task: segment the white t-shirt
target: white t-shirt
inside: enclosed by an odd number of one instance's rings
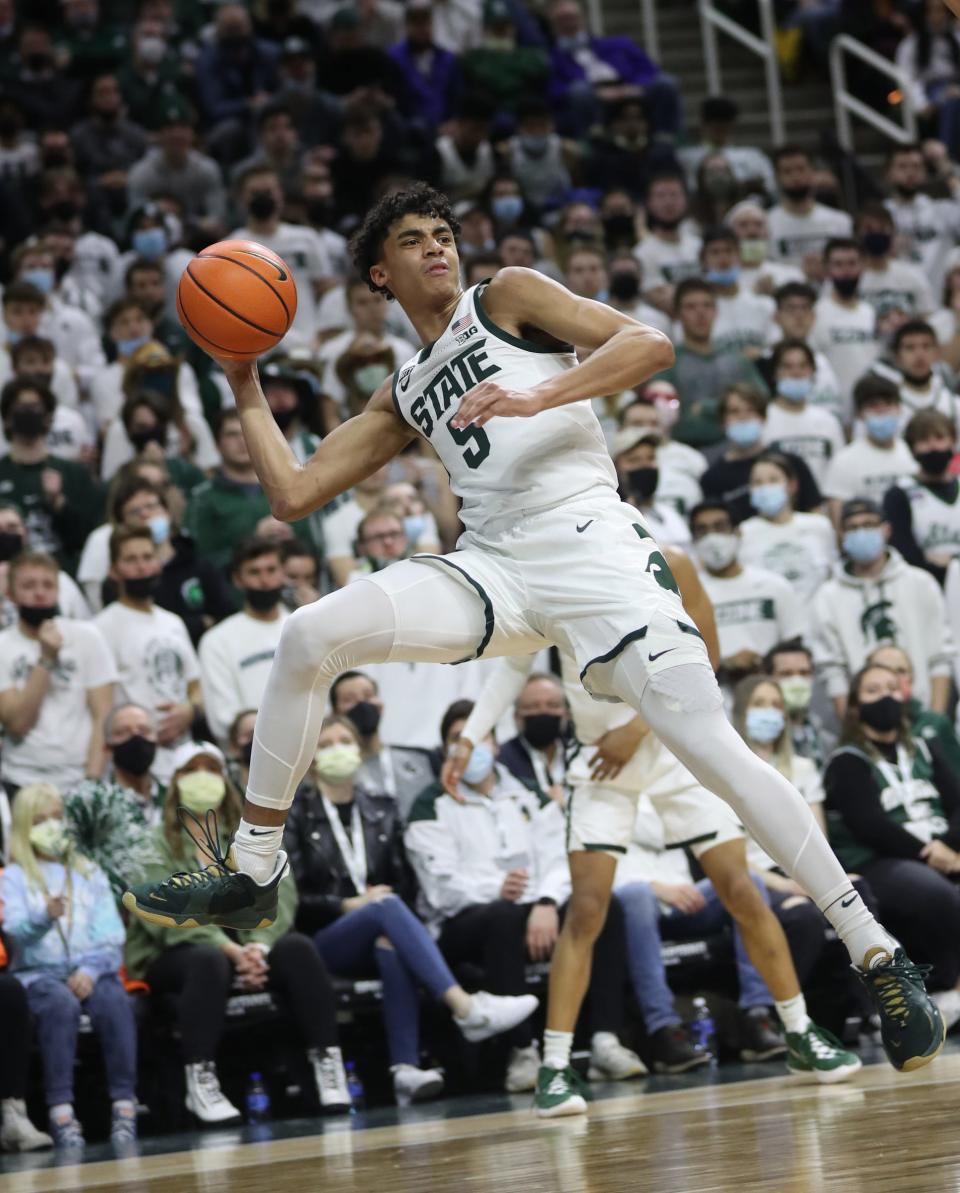
[[[200,673],[207,721],[217,741],[225,745],[230,725],[239,712],[259,707],[285,621],[290,613],[281,605],[279,617],[271,621],[259,620],[242,611],[227,618],[206,632],[200,640],[199,649]]]
[[[750,349],[762,349],[766,346],[776,309],[773,299],[751,293],[741,284],[739,291],[735,296],[725,296],[718,294],[716,298],[717,316],[713,329],[712,339],[715,349],[732,349],[740,352]]]
[[[58,357],[54,357],[50,382],[50,388],[57,401],[57,411],[64,407],[70,408],[73,413],[77,413],[80,403],[80,397],[76,379],[70,367]],[[0,388],[15,376],[9,349],[0,346]]]
[[[790,521],[780,524],[759,516],[751,517],[741,524],[742,543],[739,561],[745,566],[756,566],[774,572],[790,582],[794,592],[803,600],[810,598],[830,573],[839,556],[835,533],[830,520],[821,514],[794,513]]]
[[[763,655],[779,642],[806,635],[808,628],[808,620],[803,607],[790,584],[780,576],[761,568],[744,567],[740,575],[730,578],[717,577],[704,569],[700,569],[700,578],[715,611],[721,656],[726,659],[742,650],[749,650]]]
[[[50,454],[75,462],[80,460],[84,449],[92,449],[94,442],[93,436],[85,418],[78,410],[58,404],[55,409],[51,426],[45,441]],[[9,444],[0,425],[0,457],[9,454]]]
[[[848,214],[816,202],[808,214],[800,216],[790,213],[779,203],[768,212],[768,223],[770,242],[769,254],[772,259],[791,263],[802,266],[805,255],[812,253],[821,255],[828,240],[837,237],[850,237],[852,233],[852,220]]]
[[[692,540],[687,522],[673,505],[659,500],[659,487],[654,505],[645,507],[641,512],[651,531],[659,543],[671,546],[685,546]]]
[[[936,333],[938,341],[941,346],[948,344],[958,333],[958,322],[956,314],[952,310],[945,308],[940,308],[929,317],[927,321]]]
[[[102,428],[119,416],[125,400],[123,383],[126,365],[118,359],[98,371],[90,383],[90,395],[98,427]],[[203,417],[203,409],[196,373],[188,363],[182,361],[177,369],[176,382],[177,397],[184,412]]]
[[[118,677],[118,696],[121,700],[138,704],[152,712],[165,702],[182,703],[188,701],[188,684],[200,677],[199,663],[186,627],[178,615],[156,606],[148,612],[132,609],[115,600],[94,618],[94,623],[101,631],[114,656]],[[161,782],[166,782],[172,772],[172,749],[190,736],[187,730],[170,748],[160,746],[152,771]]]
[[[684,444],[670,441],[660,446],[657,454],[659,474],[656,496],[658,505],[672,506],[681,515],[687,514],[702,498],[702,491],[699,479],[706,470],[707,464],[705,457],[699,451]]]
[[[903,200],[892,198],[886,200],[886,205],[892,216],[899,234],[898,239],[904,246],[903,258],[920,267],[934,294],[938,296],[942,294],[945,272],[949,265],[947,256],[955,245],[960,234],[960,205],[951,200],[936,200],[924,194],[918,194],[913,199]]]
[[[84,544],[77,570],[77,579],[83,587],[89,605],[96,613],[102,608],[102,585],[108,574],[110,565],[109,544],[115,526],[110,522],[106,522],[92,530]]]
[[[297,290],[297,312],[292,326],[285,339],[287,347],[300,346],[313,348],[318,326],[317,312],[318,306],[315,296],[314,282],[333,277],[334,273],[327,248],[315,230],[306,226],[281,222],[272,236],[256,233],[245,227],[238,228],[229,235],[231,239],[251,240],[264,245],[281,257],[290,268]]]
[[[804,283],[806,279],[802,270],[797,266],[777,261],[768,261],[755,268],[743,268],[740,277],[740,285],[742,289],[752,293],[757,292],[757,287],[762,283],[765,288],[768,283],[774,292],[782,286],[792,282]]]
[[[769,404],[763,433],[765,444],[775,444],[782,450],[800,457],[807,464],[817,483],[821,485],[830,462],[844,447],[845,439],[842,429],[835,416],[826,409],[805,405],[803,409],[794,411],[783,407],[776,400]]]
[[[809,758],[794,754],[792,773],[788,776],[791,783],[798,789],[808,805],[822,804],[825,798],[819,771],[815,763]],[[777,868],[776,864],[748,834],[746,839],[748,868],[755,873],[769,871]]]
[[[880,503],[887,490],[917,466],[904,440],[897,436],[890,447],[880,447],[866,437],[855,439],[835,456],[828,467],[821,489],[826,497],[844,501],[865,496]]]
[[[701,269],[700,262],[701,238],[684,227],[677,242],[665,240],[653,233],[648,233],[634,250],[634,255],[642,267],[641,285],[644,292],[666,285],[675,285],[686,278],[699,276]]]
[[[915,265],[896,259],[889,261],[886,270],[863,269],[859,290],[860,295],[878,310],[886,306],[898,306],[914,318],[925,317],[933,311],[936,305],[929,283],[920,268]]]
[[[815,323],[810,338],[811,347],[824,354],[834,370],[845,405],[849,411],[852,391],[857,381],[868,371],[878,355],[880,346],[876,333],[876,312],[869,303],[861,300],[851,307],[838,304],[829,293],[818,300],[815,309]]]
[[[22,739],[5,733],[0,765],[0,778],[18,786],[33,782],[50,782],[62,790],[84,778],[93,722],[87,701],[88,690],[117,682],[116,670],[111,652],[98,629],[90,622],[75,621],[58,617],[55,621],[64,641],[35,725]],[[41,653],[38,640],[26,637],[16,624],[0,633],[0,692],[23,688]]]

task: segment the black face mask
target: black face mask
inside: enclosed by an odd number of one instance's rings
[[[268,191],[256,191],[251,194],[248,204],[248,210],[253,219],[264,220],[271,218],[278,210],[278,204],[274,195]]]
[[[57,603],[47,606],[18,606],[18,613],[21,620],[26,624],[34,628],[39,627],[44,621],[49,620],[59,615],[59,607]]]
[[[852,298],[857,292],[860,284],[860,276],[850,278],[832,279],[832,284],[834,289],[839,296],[846,299]]]
[[[939,476],[947,469],[954,455],[953,449],[932,449],[918,453],[914,453],[914,458],[925,473],[930,476]]]
[[[157,744],[140,735],[135,735],[125,741],[111,747],[115,767],[121,770],[138,777],[143,775],[149,770],[153,763],[156,756]]]
[[[23,535],[19,533],[9,532],[0,532],[0,562],[6,562],[18,555],[23,549]]]
[[[334,207],[330,200],[322,198],[313,198],[306,201],[305,209],[308,220],[312,225],[326,226],[333,219]]]
[[[627,485],[631,494],[640,499],[648,500],[654,496],[659,480],[659,469],[654,467],[646,467],[630,470],[626,475]]]
[[[622,270],[610,275],[609,286],[609,292],[610,296],[620,302],[626,303],[633,301],[639,296],[640,284],[638,276],[633,272]]]
[[[669,219],[656,216],[648,211],[646,219],[647,224],[650,230],[662,229],[668,231],[672,231],[679,227],[686,217],[685,215]]]
[[[381,718],[381,711],[374,703],[367,701],[361,701],[352,707],[346,714],[356,728],[361,737],[369,737],[377,731]]]
[[[802,202],[807,200],[813,195],[813,188],[809,185],[803,186],[781,187],[782,195],[792,202]]]
[[[273,416],[276,423],[281,431],[286,432],[297,417],[299,411],[295,408],[273,412]]]
[[[153,596],[158,586],[159,576],[153,575],[128,579],[123,581],[124,589],[127,596],[135,600],[142,600]]]
[[[76,202],[65,199],[53,204],[49,211],[50,215],[55,219],[68,222],[76,218],[79,213],[79,208]],[[68,157],[65,151],[54,151],[47,156],[46,162],[48,166],[53,164],[55,159],[57,165],[68,165]]]
[[[604,218],[603,223],[605,238],[608,247],[612,248],[622,245],[633,246],[637,239],[634,217],[628,214],[617,214]]]
[[[136,452],[140,453],[150,444],[155,442],[163,446],[166,440],[166,430],[158,426],[156,427],[128,432],[128,437]]]
[[[253,742],[252,740],[241,747],[239,755],[240,759],[244,766],[249,767],[251,759]]]
[[[887,695],[873,702],[860,704],[859,716],[862,723],[878,731],[887,731],[897,728],[902,723],[903,711],[903,702],[895,697]]]
[[[918,194],[921,188],[912,184],[896,184],[893,188],[898,197],[905,199],[912,199]]]
[[[267,612],[275,608],[282,598],[283,586],[264,590],[260,589],[247,588],[243,590],[246,603],[256,612]]]
[[[880,258],[886,256],[892,247],[893,239],[890,233],[872,232],[863,234],[861,242],[864,251],[868,256]]]
[[[551,745],[562,735],[564,720],[561,716],[554,714],[534,714],[524,718],[524,724],[523,737],[536,749],[543,749]]]
[[[34,440],[43,436],[46,428],[47,416],[45,411],[32,406],[16,408],[12,411],[10,420],[12,432],[15,437],[25,440]]]

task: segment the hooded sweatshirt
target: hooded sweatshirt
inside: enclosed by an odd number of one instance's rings
[[[832,577],[819,588],[813,601],[813,647],[815,663],[831,697],[845,695],[851,679],[873,648],[882,643],[895,643],[907,652],[915,669],[914,693],[924,704],[929,701],[931,678],[950,675],[954,650],[943,595],[936,581],[926,571],[909,565],[894,548],[887,548],[887,563],[878,576],[868,578],[853,576],[846,561],[835,568]]]

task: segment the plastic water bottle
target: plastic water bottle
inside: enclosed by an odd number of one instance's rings
[[[351,1101],[351,1114],[355,1114],[364,1109],[365,1105],[365,1091],[364,1086],[353,1061],[347,1060],[344,1065],[348,1090]]]
[[[260,1072],[253,1072],[250,1076],[246,1096],[247,1121],[252,1124],[262,1123],[268,1119],[270,1107],[270,1098]]]
[[[716,1048],[715,1027],[713,1018],[706,1000],[702,997],[698,997],[693,1000],[694,1015],[690,1027],[693,1045],[698,1052],[705,1053],[715,1058],[716,1054]]]

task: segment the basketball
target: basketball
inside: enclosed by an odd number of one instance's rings
[[[238,361],[255,359],[278,344],[289,330],[297,311],[297,292],[291,271],[284,261],[270,249],[253,241],[223,240],[203,249],[187,266],[180,278],[176,302],[178,316],[186,332],[194,342],[208,353]]]

